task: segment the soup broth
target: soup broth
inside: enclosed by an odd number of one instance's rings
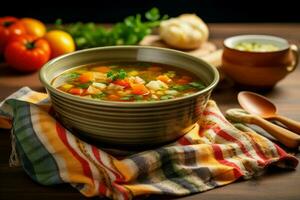
[[[70,71],[68,71],[60,75],[53,80],[52,85],[59,90],[67,93],[85,98],[110,101],[136,102],[139,101],[161,101],[181,97],[195,93],[205,88],[204,83],[196,76],[190,72],[179,68],[160,64],[144,62],[140,63],[134,62],[120,62],[118,63],[104,63],[92,65],[81,66]]]

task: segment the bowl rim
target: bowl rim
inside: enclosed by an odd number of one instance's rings
[[[219,73],[217,69],[202,59],[188,54],[184,52],[177,50],[167,48],[147,46],[129,45],[120,45],[118,46],[110,46],[90,48],[76,51],[71,53],[65,54],[55,58],[47,62],[41,69],[39,73],[39,78],[44,87],[48,90],[54,93],[70,100],[75,101],[83,102],[88,104],[109,106],[118,107],[139,107],[156,105],[161,105],[178,102],[188,99],[192,99],[194,97],[212,90],[216,86],[219,81]],[[79,54],[90,51],[103,50],[107,50],[116,49],[154,49],[171,52],[173,53],[201,63],[205,65],[208,69],[212,71],[214,77],[212,82],[202,90],[187,96],[180,97],[173,99],[155,101],[147,102],[148,101],[142,102],[129,102],[111,101],[91,99],[80,97],[60,91],[55,88],[47,81],[46,82],[46,77],[45,70],[54,63],[59,61],[59,60],[69,56]]]
[[[272,35],[254,34],[243,34],[239,35],[235,35],[230,37],[228,37],[223,41],[223,45],[224,47],[238,52],[256,54],[260,54],[275,53],[284,51],[288,49],[289,49],[289,44],[287,40],[281,37],[276,36]],[[255,40],[256,39],[268,39],[276,41],[279,41],[285,44],[286,46],[283,48],[279,48],[278,50],[272,51],[245,51],[237,49],[228,44],[229,43],[233,40],[239,40],[240,42],[246,39],[250,39],[250,38]]]

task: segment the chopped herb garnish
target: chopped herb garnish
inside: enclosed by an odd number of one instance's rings
[[[198,82],[192,82],[188,84],[194,88],[198,89],[199,90],[203,89],[206,87],[202,84],[204,83]]]
[[[132,98],[132,96],[123,96],[125,97],[121,97],[120,100],[131,100]]]
[[[85,83],[76,85],[78,87],[83,89],[87,89],[92,83],[93,82],[87,82],[89,83]]]
[[[194,88],[200,90],[205,88],[205,86],[200,82],[191,82],[191,83],[184,85],[175,85],[170,88],[178,91],[183,91]]]
[[[161,100],[165,100],[172,99],[174,97],[171,95],[164,95],[160,97]]]
[[[118,79],[125,79],[125,78],[127,75],[126,71],[124,69],[120,69],[118,73]]]
[[[115,73],[113,72],[115,71],[111,71],[107,72],[107,78],[112,79],[110,80],[115,80],[117,78]]]
[[[144,99],[143,96],[139,95],[134,95],[134,99],[140,101],[138,100],[143,100]]]
[[[129,94],[125,96],[120,98],[122,100],[130,100],[141,101],[145,99],[142,97],[144,96],[140,95]]]
[[[167,76],[170,78],[174,78],[176,76],[176,72],[174,71],[169,71],[166,73],[163,74]]]
[[[68,79],[75,79],[79,77],[80,75],[80,73],[76,72],[71,72],[64,75],[64,77]]]
[[[90,96],[94,99],[104,99],[102,98],[106,97],[106,93],[102,93],[98,94],[93,94]]]
[[[175,85],[170,88],[178,91],[182,91],[190,89],[192,87],[189,85]]]
[[[119,79],[125,79],[127,75],[126,71],[123,69],[121,69],[117,71],[116,70],[112,70],[108,72],[107,73],[107,78],[111,79],[113,81]]]

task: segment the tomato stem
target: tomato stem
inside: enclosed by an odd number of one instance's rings
[[[15,22],[9,21],[5,21],[4,23],[3,21],[3,26],[6,27],[12,26],[11,25]]]
[[[31,49],[35,48],[35,41],[31,41],[33,42],[27,42],[25,45],[27,49]]]

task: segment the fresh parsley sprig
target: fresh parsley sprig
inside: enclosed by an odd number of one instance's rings
[[[157,8],[153,8],[144,14],[147,21],[142,21],[142,17],[140,13],[134,16],[129,16],[122,22],[115,24],[111,29],[107,29],[102,26],[98,25],[94,23],[82,23],[80,22],[72,24],[67,25],[63,25],[60,19],[56,21],[54,28],[63,30],[71,34],[76,43],[77,49],[81,49],[101,46],[120,45],[132,45],[137,44],[147,35],[151,34],[153,28],[159,26],[160,22],[168,18],[167,15],[161,16],[159,11]]]

